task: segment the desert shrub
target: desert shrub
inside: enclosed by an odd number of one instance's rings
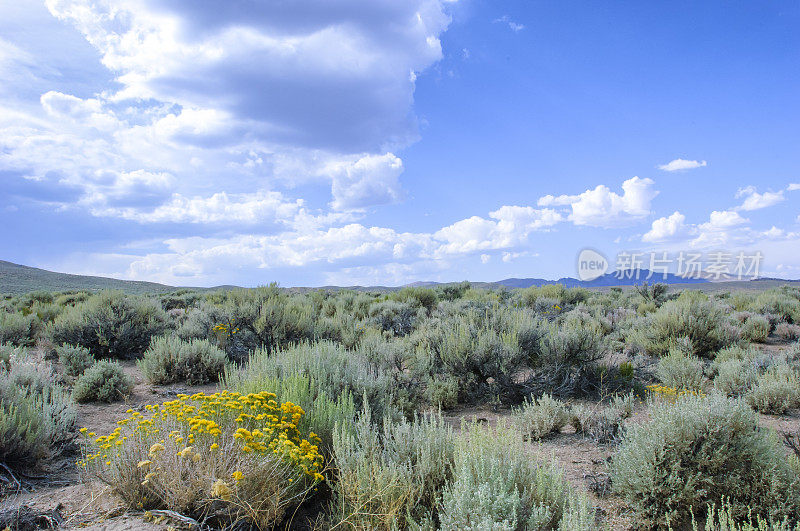
[[[747,318],[742,325],[740,331],[742,339],[751,342],[764,342],[767,338],[771,328],[769,320],[765,317],[760,315],[752,315]]]
[[[555,396],[570,396],[591,394],[599,389],[600,383],[597,378],[600,373],[595,365],[605,354],[607,350],[606,342],[595,331],[579,326],[566,326],[558,327],[553,324],[543,336],[539,344],[539,349],[531,361],[532,370],[524,384],[532,394],[549,393]]]
[[[795,340],[800,339],[800,325],[794,324],[783,323],[779,323],[775,328],[775,334],[782,339],[787,340]]]
[[[458,402],[458,394],[459,390],[458,381],[452,377],[447,377],[435,376],[426,381],[426,397],[429,404],[441,409],[448,409],[456,406]]]
[[[163,334],[168,321],[167,315],[156,301],[137,297],[127,296],[119,292],[106,291],[92,297],[86,301],[63,311],[48,328],[48,336],[54,344],[68,343],[88,348],[95,358],[110,358],[127,359],[139,357],[147,347],[152,336]]]
[[[735,518],[733,510],[726,499],[721,499],[719,506],[710,503],[707,507],[707,518],[702,528],[696,520],[692,520],[692,531],[800,531],[800,524],[793,526],[788,517],[781,521],[765,519],[754,510],[748,509],[746,518]]]
[[[49,458],[55,457],[68,448],[74,437],[74,428],[76,413],[68,394],[55,382],[56,378],[47,362],[30,358],[19,350],[10,353],[7,360],[0,364],[0,461],[14,469],[28,469],[36,467]]]
[[[314,434],[300,432],[297,427],[305,412],[300,407],[288,402],[278,403],[274,394],[267,392],[245,395],[224,391],[216,394],[180,395],[176,400],[148,407],[146,416],[134,411],[113,433],[89,440],[89,448],[81,463],[89,475],[101,479],[131,508],[172,510],[221,528],[230,528],[249,524],[267,530],[280,523],[287,512],[298,505],[322,478],[322,458],[318,451]]]
[[[715,351],[733,344],[739,338],[736,329],[728,320],[724,308],[708,300],[704,295],[694,292],[684,292],[676,299],[665,302],[657,311],[644,318],[633,326],[629,332],[628,342],[644,349],[647,354],[654,356],[665,356],[680,338],[689,338],[693,347],[693,354],[702,357],[708,356]]]
[[[716,375],[713,382],[716,389],[725,395],[731,397],[740,397],[747,393],[758,378],[758,372],[753,362],[749,359],[726,359],[716,364]]]
[[[758,377],[746,396],[746,400],[753,408],[761,413],[770,414],[783,414],[789,409],[797,406],[800,402],[800,379],[796,371],[786,364],[780,364],[768,368],[765,373]]]
[[[390,294],[390,299],[397,301],[409,302],[414,306],[423,308],[431,312],[436,306],[438,298],[436,290],[422,287],[406,287]]]
[[[758,427],[758,419],[745,403],[718,395],[703,397],[685,395],[673,403],[664,401],[652,404],[650,420],[643,424],[628,426],[611,465],[612,481],[615,491],[626,499],[636,512],[644,527],[680,528],[690,523],[692,514],[702,518],[708,505],[728,496],[733,517],[738,519],[747,515],[748,507],[754,507],[763,516],[780,520],[785,516],[794,516],[800,508],[800,479],[788,463],[780,443],[774,435]]]
[[[592,512],[585,498],[574,492],[553,464],[545,465],[530,458],[517,431],[503,426],[493,429],[473,424],[456,442],[453,478],[442,494],[439,516],[442,530],[528,529],[533,530],[560,529],[593,529],[595,524]]]
[[[750,305],[750,309],[756,313],[767,314],[775,314],[788,323],[800,323],[800,300],[780,290],[768,290],[758,295]]]
[[[514,423],[521,432],[531,439],[540,439],[550,434],[559,432],[570,420],[569,408],[564,403],[546,394],[538,399],[526,399],[522,406],[513,412]]]
[[[600,443],[606,443],[616,441],[620,433],[624,421],[633,414],[635,395],[631,392],[626,394],[615,396],[607,407],[578,405],[570,407],[570,422],[576,431]]]
[[[87,348],[84,347],[71,345],[65,343],[60,346],[56,347],[56,352],[58,359],[67,375],[74,376],[79,376],[87,369],[93,365],[94,359]]]
[[[355,424],[337,425],[334,438],[334,453],[337,472],[332,509],[333,519],[354,529],[381,529],[414,528],[432,522],[437,509],[437,499],[452,473],[454,446],[452,431],[438,414],[417,417],[412,421],[393,422],[385,416],[382,430],[376,429],[372,421],[370,410],[366,407]]]
[[[73,397],[78,403],[93,402],[112,402],[122,400],[132,393],[134,383],[131,378],[124,373],[122,368],[118,363],[106,360],[102,360],[95,363],[78,378],[73,389]]]
[[[418,314],[419,308],[407,303],[389,300],[372,305],[369,313],[370,317],[381,330],[399,336],[403,336],[408,334],[413,331],[420,316]]]
[[[498,399],[513,402],[519,399],[521,388],[513,379],[518,370],[525,364],[528,356],[520,347],[519,340],[516,333],[511,331],[497,331],[486,322],[486,318],[482,319],[482,312],[466,311],[460,315],[439,320],[417,330],[410,339],[415,351],[414,370],[428,381],[438,378],[454,378],[458,383],[459,401],[470,402],[484,398]]]
[[[656,370],[656,374],[659,380],[666,386],[681,389],[686,389],[696,391],[702,390],[705,382],[702,360],[678,347],[673,347],[666,356],[660,359]]]
[[[11,313],[0,311],[0,343],[9,343],[20,346],[27,346],[33,344],[37,330],[37,319],[35,315],[24,315],[18,312]]]
[[[208,382],[217,381],[225,366],[227,359],[225,352],[214,346],[208,340],[194,339],[185,341],[175,336],[163,336],[152,339],[149,347],[137,364],[148,381],[155,384],[165,384],[179,382],[185,382],[191,385],[203,384]]]

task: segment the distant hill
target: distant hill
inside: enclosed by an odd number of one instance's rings
[[[20,294],[38,290],[53,291],[79,290],[96,291],[107,289],[119,290],[132,294],[165,293],[181,288],[152,282],[122,280],[103,277],[59,273],[0,260],[0,294]],[[562,284],[568,287],[583,287],[603,290],[615,286],[633,286],[644,282],[669,284],[676,289],[692,288],[707,291],[730,289],[764,289],[789,283],[798,283],[800,280],[791,280],[764,278],[750,281],[726,282],[712,282],[706,279],[687,279],[670,273],[664,280],[661,274],[655,274],[648,280],[649,270],[641,270],[638,278],[617,278],[615,274],[609,273],[591,281],[583,281],[570,277],[563,277],[557,280],[550,280],[538,278],[510,278],[494,282],[470,282],[473,287],[495,289],[501,287],[512,289],[553,284]],[[393,291],[407,287],[433,287],[449,284],[430,281],[420,281],[398,287],[376,286],[327,286],[319,288],[297,287],[288,289],[297,292],[303,292],[315,289],[348,289],[360,291]],[[201,290],[233,289],[237,286],[226,285],[209,288],[187,288]]]
[[[127,293],[134,294],[157,293],[173,291],[175,287],[150,282],[121,280],[110,278],[59,273],[37,268],[20,265],[0,260],[0,293],[9,294],[20,294],[38,290],[53,291],[79,290],[96,291],[107,289],[121,290]]]

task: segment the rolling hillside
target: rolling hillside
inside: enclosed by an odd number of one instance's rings
[[[83,290],[97,291],[105,289],[121,290],[127,293],[136,294],[166,292],[174,290],[174,287],[150,282],[122,280],[102,277],[77,275],[53,272],[42,269],[20,265],[0,260],[0,294],[17,294],[40,290],[50,291]]]

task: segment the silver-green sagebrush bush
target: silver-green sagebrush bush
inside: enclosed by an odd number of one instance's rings
[[[689,342],[683,349],[680,346],[672,347],[667,355],[661,358],[656,369],[656,375],[661,382],[665,385],[676,389],[684,389],[694,391],[701,391],[705,384],[703,365],[702,361],[698,357],[691,354],[693,350]]]
[[[132,378],[125,374],[122,368],[118,363],[102,359],[84,371],[83,375],[78,378],[73,389],[73,397],[78,403],[93,402],[113,402],[122,400],[131,394],[134,386]]]
[[[760,343],[765,341],[769,335],[771,327],[769,320],[765,317],[761,315],[752,315],[747,318],[742,325],[740,331],[742,339],[747,341]]]
[[[735,519],[745,518],[750,507],[764,518],[780,521],[786,517],[796,518],[800,510],[800,477],[787,461],[784,449],[773,432],[759,428],[756,414],[744,402],[715,394],[704,397],[685,395],[674,402],[653,403],[649,422],[628,427],[611,464],[613,490],[628,501],[645,527],[679,529],[690,524],[692,516],[704,517],[708,504],[719,502],[725,496]]]
[[[779,363],[768,368],[763,374],[758,377],[746,395],[746,400],[753,408],[761,413],[770,414],[784,414],[788,409],[800,406],[800,377],[797,370],[785,363]]]
[[[548,435],[558,432],[571,421],[568,405],[546,394],[537,399],[526,399],[520,408],[514,410],[513,417],[516,427],[527,437],[531,439],[540,439]]]
[[[484,530],[488,529],[527,530],[588,530],[597,528],[592,510],[584,497],[574,492],[554,465],[541,463],[527,455],[519,432],[501,425],[495,429],[473,424],[464,427],[456,443],[453,478],[442,493],[439,517],[442,530]]]
[[[8,312],[0,311],[0,343],[8,343],[20,346],[28,346],[33,344],[37,333],[37,327],[39,322],[35,314],[24,315],[19,312]]]
[[[55,348],[56,354],[66,374],[70,376],[79,376],[94,363],[94,358],[86,347],[71,345],[65,343]]]
[[[29,358],[21,348],[0,363],[0,461],[13,468],[22,469],[33,468],[50,458],[55,457],[74,439],[76,412],[68,394],[58,384],[50,366],[46,361]]]
[[[148,381],[155,384],[166,384],[178,382],[184,382],[194,385],[217,381],[227,362],[226,353],[205,339],[193,339],[186,341],[174,336],[162,336],[152,340],[143,358],[137,364]]]
[[[710,300],[703,293],[693,292],[684,292],[677,299],[665,302],[658,310],[637,322],[629,331],[628,343],[642,349],[648,354],[654,356],[665,356],[680,338],[688,338],[691,342],[694,356],[709,357],[713,352],[733,344],[739,339],[737,329],[728,317],[724,307]]]

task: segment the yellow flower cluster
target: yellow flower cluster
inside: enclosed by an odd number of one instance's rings
[[[685,396],[705,396],[703,392],[687,389],[679,389],[663,385],[655,384],[647,386],[647,390],[651,398],[663,399],[674,402],[679,398]]]
[[[245,454],[263,455],[275,454],[299,469],[314,481],[322,481],[323,458],[318,450],[319,439],[312,431],[306,439],[302,437],[298,426],[305,413],[301,407],[290,402],[279,404],[274,393],[264,392],[244,395],[226,390],[212,394],[178,395],[177,399],[158,405],[147,405],[148,417],[137,411],[128,410],[129,417],[119,421],[118,426],[110,435],[97,437],[91,443],[95,450],[78,463],[85,466],[101,457],[107,466],[111,465],[113,452],[121,452],[128,438],[160,440],[150,447],[149,456],[152,460],[166,449],[165,444],[171,440],[178,457],[198,462],[204,454],[215,455],[220,447],[237,449]],[[139,461],[140,468],[150,465],[150,460]],[[166,426],[177,427],[164,436]],[[237,470],[235,477],[239,482],[243,474]],[[85,428],[82,433],[91,439],[95,434],[87,434]]]

